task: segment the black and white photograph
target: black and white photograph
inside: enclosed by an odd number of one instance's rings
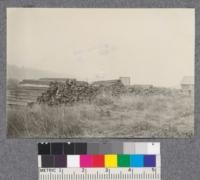
[[[7,137],[12,138],[155,138],[191,138],[194,134],[194,97],[195,31],[195,11],[191,8],[156,8],[147,9],[137,8],[106,9],[94,8],[7,8],[7,65],[6,104]]]

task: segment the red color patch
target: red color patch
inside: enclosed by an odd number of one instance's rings
[[[93,155],[93,167],[104,167],[104,155]]]

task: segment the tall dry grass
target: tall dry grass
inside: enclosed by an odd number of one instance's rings
[[[8,109],[7,114],[7,121],[8,119],[7,129],[8,137],[49,137],[55,138],[56,137],[72,137],[81,136],[82,132],[83,132],[81,126],[82,126],[82,122],[80,120],[80,115],[74,108],[61,106],[59,107],[51,107],[43,105],[35,105],[35,106],[31,108],[25,107],[17,109]]]
[[[59,137],[63,138],[78,137],[189,137],[193,135],[194,129],[194,101],[193,97],[187,96],[166,96],[162,95],[148,96],[125,95],[117,98],[107,96],[109,97],[99,97],[92,103],[82,103],[71,106],[53,106],[53,107],[42,105],[35,105],[31,108],[25,107],[16,109],[8,108],[7,111],[7,119],[8,137],[50,137],[54,138]]]

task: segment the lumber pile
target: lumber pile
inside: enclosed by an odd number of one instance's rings
[[[90,101],[96,97],[98,91],[97,88],[91,85],[86,82],[82,81],[78,81],[74,79],[67,79],[64,83],[62,82],[51,82],[49,85],[49,87],[46,92],[42,93],[42,95],[37,98],[37,102],[42,103],[44,103],[50,105],[70,104],[73,104],[77,102],[81,102]]]
[[[57,82],[57,81],[49,83],[49,88],[40,96],[37,98],[37,102],[41,104],[56,105],[64,104],[67,105],[67,104],[71,105],[77,102],[90,102],[94,100],[97,96],[98,95],[105,94],[111,96],[118,96],[124,92],[125,87],[121,82],[120,80],[112,83],[109,82],[97,84],[90,84],[84,81],[78,81],[75,79],[68,79],[64,82]]]
[[[48,89],[47,88],[35,87],[25,87],[17,86],[19,87],[11,88],[7,89],[7,105],[11,107],[22,106],[27,106],[29,103],[36,102],[38,96],[39,96],[44,92]]]

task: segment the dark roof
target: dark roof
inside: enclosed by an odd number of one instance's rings
[[[19,82],[19,84],[24,85],[25,84],[29,84],[42,85],[49,85],[50,82],[48,81],[38,80],[28,79],[24,79],[26,80],[21,80],[23,81]]]
[[[73,81],[76,79],[62,78],[42,78],[38,79],[25,79],[20,82],[20,84],[29,84],[44,85],[49,85],[51,81],[52,82],[56,82],[54,81],[59,82],[63,82],[63,83],[67,81],[67,80],[71,80]]]
[[[119,83],[121,83],[121,80],[117,79],[115,80],[110,80],[100,81],[96,81],[92,83],[92,85],[97,86],[109,86]]]
[[[60,82],[64,82],[68,80],[74,80],[76,79],[64,78],[40,78],[39,80],[43,81],[52,82],[53,81],[54,82],[55,81]]]

